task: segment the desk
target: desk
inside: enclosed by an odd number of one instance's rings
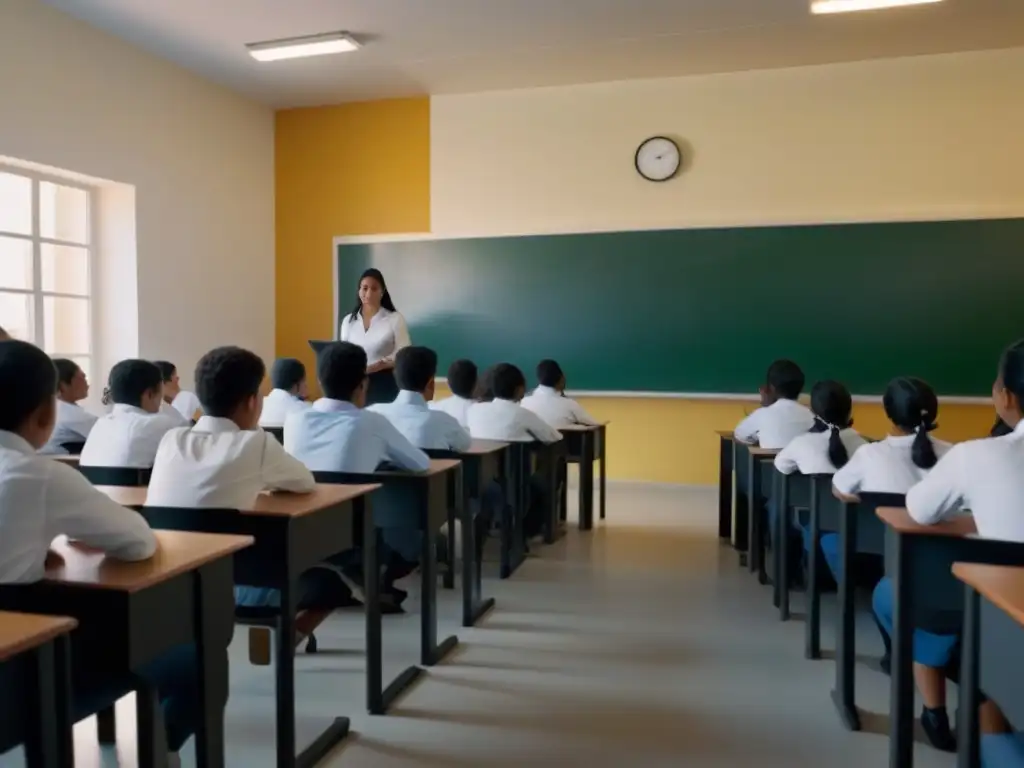
[[[733,470],[734,448],[734,431],[728,431],[717,431],[720,444],[719,473],[719,489],[718,500],[719,516],[718,531],[720,539],[731,540],[733,527],[732,519],[733,513]]]
[[[75,619],[18,613],[0,612],[0,671],[4,684],[0,689],[6,711],[21,714],[0,726],[0,730],[16,728],[15,738],[24,745],[27,768],[73,768],[73,753],[68,634],[78,624]],[[0,752],[12,741],[5,738],[0,745]]]
[[[579,530],[588,531],[593,529],[593,463],[600,460],[599,484],[600,498],[599,516],[602,521],[606,516],[606,422],[597,426],[577,425],[559,428],[567,444],[567,463],[579,463]],[[563,488],[563,513],[565,509],[565,497],[566,489]]]
[[[952,573],[965,584],[965,606],[960,689],[959,721],[957,726],[958,768],[977,768],[979,764],[979,738],[978,721],[979,689],[983,689],[990,698],[1000,706],[1010,721],[1020,724],[1024,709],[1018,650],[1024,642],[1024,568],[955,563]]]
[[[375,528],[363,522],[370,516],[369,494],[380,485],[320,486],[311,494],[260,494],[251,510],[174,509],[145,507],[147,488],[102,486],[96,487],[120,504],[139,509],[155,528],[244,534],[253,538],[255,545],[235,555],[234,584],[274,588],[281,592],[281,609],[275,637],[275,675],[277,768],[303,768],[314,765],[348,734],[349,720],[338,716],[303,752],[296,754],[294,657],[295,617],[297,610],[296,584],[301,574],[326,558],[350,548],[361,530],[363,544],[365,573],[374,575],[365,579],[367,667],[367,707],[373,713],[385,712],[387,692],[382,689],[382,634],[378,586]],[[234,608],[233,598],[228,614],[233,622]]]
[[[567,448],[565,439],[552,443],[542,443],[537,441],[526,444],[530,453],[536,458],[537,467],[543,478],[544,488],[544,499],[546,506],[543,523],[543,542],[550,545],[563,536],[561,505],[563,494],[559,492],[559,483],[561,476],[559,469],[560,461],[567,458]],[[529,476],[523,479],[528,483]]]
[[[497,479],[503,474],[505,466],[503,458],[509,447],[508,443],[484,440],[474,440],[465,452],[430,450],[425,451],[433,458],[449,458],[459,460],[462,464],[453,472],[448,473],[451,481],[449,489],[456,501],[461,522],[462,540],[463,626],[472,627],[481,616],[495,606],[494,598],[482,599],[482,556],[476,540],[476,522],[471,515],[470,500],[476,498],[482,502],[482,489],[489,480]],[[454,558],[454,521],[450,515],[448,533],[449,569],[445,576],[445,588],[453,588]],[[501,520],[503,531],[510,527],[511,521]]]
[[[890,767],[897,768],[912,765],[913,755],[914,686],[912,675],[912,640],[916,617],[929,610],[951,606],[958,609],[963,603],[961,586],[950,571],[956,561],[997,565],[1018,565],[1024,562],[1024,544],[978,538],[970,535],[976,532],[973,518],[961,515],[935,526],[922,526],[913,521],[904,508],[880,508],[876,514],[886,525],[886,571],[892,579],[894,595],[891,690]]]
[[[751,572],[756,570],[760,584],[768,583],[765,560],[766,542],[765,530],[766,514],[762,489],[762,465],[772,462],[780,450],[749,446],[747,450],[748,454],[748,526],[748,536],[749,548],[748,565]]]
[[[33,584],[0,586],[0,600],[4,607],[74,617],[80,624],[72,636],[73,663],[100,679],[129,680],[142,666],[182,644],[194,643],[197,650],[201,699],[200,726],[196,734],[197,765],[209,768],[224,768],[223,704],[227,697],[227,647],[233,631],[232,555],[251,545],[252,537],[157,531],[158,549],[150,560],[128,563],[109,559],[102,553],[71,545],[61,536],[51,546],[63,559],[63,563],[47,568],[44,580]],[[162,738],[162,713],[153,691],[140,691],[138,696],[139,766],[162,765],[167,751]]]
[[[313,472],[318,482],[337,484],[367,483],[411,489],[415,495],[418,526],[423,532],[420,569],[421,577],[421,665],[426,666],[436,665],[459,644],[457,636],[450,636],[441,642],[437,643],[437,570],[435,541],[438,532],[448,519],[448,476],[460,467],[460,461],[452,459],[432,459],[428,470],[418,473],[386,471],[365,474],[355,473]],[[398,676],[370,709],[372,714],[382,714],[394,699],[422,674],[421,667],[409,667]],[[378,575],[366,568],[366,588],[368,592],[372,581],[375,591]]]

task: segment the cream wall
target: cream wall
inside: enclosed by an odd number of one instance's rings
[[[432,231],[433,235],[517,233],[957,217],[1024,216],[1024,49],[1007,50],[720,75],[436,97],[431,104]],[[660,132],[674,136],[690,147],[691,165],[681,177],[664,185],[641,181],[633,167],[633,153],[641,139]]]
[[[99,296],[107,316],[116,307],[128,340],[106,340],[122,356],[131,345],[132,325],[137,326],[137,354],[176,360],[189,381],[196,358],[216,344],[242,344],[269,358],[274,354],[274,127],[272,110],[256,105],[33,0],[1,0],[0,5],[0,154],[135,186],[136,221],[110,231],[107,221],[99,232],[120,251],[134,238],[137,249],[137,312],[130,300],[123,312],[116,295]],[[97,366],[99,376],[106,374],[108,359]],[[109,208],[116,211],[124,200],[112,200]]]

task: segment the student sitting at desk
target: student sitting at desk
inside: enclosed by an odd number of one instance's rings
[[[430,402],[430,408],[447,413],[455,418],[463,428],[468,429],[467,415],[469,408],[475,401],[474,396],[478,381],[478,374],[477,367],[471,360],[461,359],[453,362],[449,367],[447,374],[447,385],[452,392],[452,396]]]
[[[305,493],[313,492],[316,484],[309,470],[284,450],[275,438],[258,427],[262,403],[260,387],[266,372],[263,362],[255,353],[235,347],[222,347],[205,354],[196,367],[195,377],[197,392],[204,414],[193,428],[176,428],[165,435],[157,453],[147,497],[149,506],[246,510],[252,507],[261,491],[272,490]],[[348,590],[329,568],[314,568],[301,575],[298,591],[299,614],[296,618],[297,643],[306,637],[338,606],[348,602]],[[273,607],[279,604],[279,591],[270,588],[236,587],[236,603],[245,608]],[[268,628],[252,627],[249,634],[250,662],[264,666],[270,663],[271,634]]]
[[[765,385],[760,388],[761,407],[742,420],[735,430],[735,439],[745,443],[757,444],[766,449],[782,449],[794,438],[807,432],[814,425],[814,417],[811,411],[797,401],[805,384],[804,374],[797,364],[788,360],[776,360],[768,369]]]
[[[156,538],[140,514],[115,503],[98,491],[75,469],[35,454],[49,439],[55,424],[55,399],[58,377],[55,367],[46,354],[33,345],[18,341],[0,341],[0,544],[0,584],[29,584],[43,579],[51,541],[62,534],[105,552],[108,557],[130,561],[150,559],[157,548]],[[196,729],[195,715],[199,710],[198,663],[193,645],[180,647],[148,665],[141,675],[158,690],[163,703],[171,765],[180,765],[176,754]],[[111,704],[132,690],[132,681],[96,680],[86,665],[72,665],[75,719],[84,718]]]
[[[474,438],[512,442],[529,442],[538,441],[548,444],[557,442],[562,439],[561,433],[534,413],[519,405],[526,391],[525,377],[518,368],[510,364],[502,363],[494,367],[490,382],[494,397],[492,401],[479,402],[471,407],[468,414],[470,433]],[[542,529],[545,485],[541,476],[537,474],[531,477],[532,502],[524,518],[524,531],[527,538],[531,538],[539,534]]]
[[[938,401],[933,389],[924,381],[914,378],[898,378],[889,383],[883,396],[884,410],[893,425],[893,434],[880,441],[863,445],[833,477],[833,494],[845,501],[856,501],[858,492],[905,494],[926,476],[951,446],[928,435],[937,427]],[[883,579],[875,586],[874,611],[885,649],[882,665],[887,671],[890,657],[892,622],[892,591],[889,579]],[[956,641],[946,642],[941,637],[918,630],[915,634],[915,660],[931,666],[944,667],[951,656]],[[952,739],[945,710],[931,709],[934,700],[925,696],[926,708],[921,720],[930,741],[940,749],[948,748]],[[826,559],[835,574],[839,560],[839,539],[837,534],[827,534],[820,540]]]
[[[202,407],[199,399],[194,393],[181,388],[180,381],[176,366],[170,362],[161,360],[154,363],[161,369],[164,379],[164,399],[168,409],[162,406],[161,411],[167,413],[169,408],[178,413],[182,418],[185,424],[189,424],[202,413]]]
[[[263,410],[260,419],[260,426],[282,426],[290,412],[304,410],[310,406],[307,402],[308,392],[306,369],[302,362],[293,358],[278,358],[271,368],[271,380],[273,388],[264,400]]]
[[[325,347],[318,356],[317,374],[324,396],[313,403],[310,409],[292,413],[285,422],[284,448],[312,471],[339,472],[369,474],[388,464],[405,471],[426,471],[430,466],[430,458],[406,438],[385,416],[364,408],[368,384],[366,351],[361,347],[348,342],[335,342]],[[393,489],[383,488],[374,496],[374,517],[389,552],[380,553],[379,561],[387,566],[383,588],[385,597],[399,605],[406,593],[394,587],[394,581],[412,572],[419,562],[422,533],[400,496],[396,498]],[[332,559],[350,584],[362,584],[358,553],[354,551]]]
[[[599,422],[594,419],[573,399],[565,396],[566,378],[558,363],[554,360],[546,359],[539,363],[536,370],[538,385],[534,391],[523,399],[522,406],[538,415],[556,429],[575,425],[598,426]]]
[[[845,385],[835,381],[820,381],[811,390],[811,408],[815,421],[810,431],[791,440],[775,458],[774,465],[779,472],[787,475],[799,472],[805,475],[818,474],[833,474],[847,464],[849,460],[866,442],[852,427],[852,398]],[[810,527],[793,522],[802,533],[805,552],[810,552]],[[772,499],[768,501],[768,510],[773,532],[777,513]],[[838,563],[827,561],[835,574],[838,570]]]
[[[46,454],[67,454],[68,450],[63,447],[64,443],[84,442],[98,418],[81,407],[76,403],[87,398],[89,393],[89,384],[84,372],[76,363],[69,359],[57,358],[52,361],[58,376],[56,422],[52,435],[39,452]]]
[[[952,447],[925,478],[908,491],[907,511],[914,520],[923,525],[936,524],[963,507],[971,510],[979,537],[1024,543],[1024,343],[1023,339],[1010,346],[1002,355],[993,389],[993,401],[1000,418],[1013,430],[1005,436],[969,441]],[[949,730],[945,707],[945,668],[959,639],[953,634],[932,634],[916,629],[914,640],[915,678],[926,708],[922,720],[932,743],[939,748],[955,749],[955,743]],[[995,760],[997,752],[1018,750],[1018,759],[1024,758],[1024,738],[1018,735],[1010,738],[983,738],[984,763],[993,766],[1019,763]],[[876,587],[874,603],[880,620],[891,633],[892,615],[892,584],[886,578]],[[981,710],[982,733],[1001,733],[1007,725],[995,705],[988,701]],[[922,647],[925,637],[935,651],[927,655]]]
[[[160,414],[160,406],[163,401],[163,381],[160,369],[148,360],[122,360],[112,368],[109,376],[107,394],[114,405],[111,412],[98,420],[91,430],[83,449],[80,461],[81,466],[123,467],[152,468],[162,438],[171,429],[181,426],[180,417]]]

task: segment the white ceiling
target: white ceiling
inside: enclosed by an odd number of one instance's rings
[[[438,94],[794,66],[819,63],[1024,45],[1024,0],[949,0],[935,5],[835,16],[810,16],[808,0],[42,0],[55,7],[275,108],[422,94]],[[248,57],[244,43],[341,30],[352,32],[366,46],[356,53],[261,64]]]

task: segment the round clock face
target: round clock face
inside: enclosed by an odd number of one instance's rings
[[[639,174],[649,181],[663,182],[671,179],[678,173],[681,163],[681,153],[678,145],[672,139],[661,136],[656,136],[643,141],[635,153],[635,167]]]

